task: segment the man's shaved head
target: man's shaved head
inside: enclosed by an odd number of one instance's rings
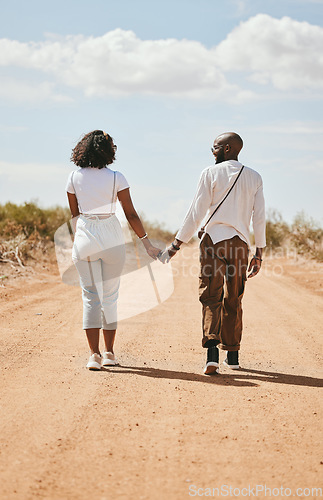
[[[228,133],[224,133],[217,137],[216,141],[217,140],[219,144],[224,145],[227,143],[239,154],[243,146],[243,142],[240,136],[237,134],[233,132],[226,132]]]
[[[243,141],[239,135],[233,132],[227,132],[218,136],[215,140],[213,146],[213,153],[215,157],[216,163],[220,163],[227,160],[237,160],[240,152],[243,146]]]

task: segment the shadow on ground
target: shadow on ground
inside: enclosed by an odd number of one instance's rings
[[[249,387],[258,387],[260,382],[269,382],[277,384],[283,384],[308,387],[323,387],[323,380],[318,378],[258,370],[242,368],[235,370],[223,372],[210,376],[201,375],[189,372],[168,370],[149,367],[127,366],[119,366],[111,368],[102,368],[100,372],[119,373],[129,373],[152,378],[160,378],[172,380],[178,380],[207,383],[222,385],[240,386]]]

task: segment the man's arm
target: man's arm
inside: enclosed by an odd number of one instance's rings
[[[211,182],[209,178],[208,170],[207,169],[202,172],[199,181],[196,193],[189,209],[186,215],[182,226],[178,232],[174,240],[170,246],[166,248],[160,260],[163,262],[167,262],[176,254],[183,242],[187,243],[192,237],[204,218],[212,202],[212,189]]]
[[[250,273],[248,276],[248,278],[254,277],[260,270],[262,262],[262,256],[263,250],[266,245],[266,229],[265,208],[265,204],[263,192],[263,185],[261,179],[261,182],[256,193],[254,202],[253,217],[253,227],[256,247],[256,251],[250,262],[248,270]]]
[[[177,241],[180,242],[188,243],[200,225],[212,203],[212,186],[210,176],[209,169],[205,169],[201,174],[198,184],[196,192],[190,207],[184,219],[184,221],[176,236]]]

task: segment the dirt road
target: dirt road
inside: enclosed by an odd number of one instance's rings
[[[219,376],[207,377],[202,374],[206,352],[201,348],[200,307],[197,297],[197,265],[196,249],[192,248],[173,260],[176,270],[175,291],[169,299],[156,308],[120,323],[115,350],[122,366],[98,372],[85,370],[88,352],[81,324],[81,290],[62,284],[56,275],[45,276],[1,289],[1,372],[0,499],[59,499],[166,499],[175,500],[201,496],[230,497],[243,497],[258,494],[258,498],[277,498],[293,495],[303,498],[312,497],[312,488],[322,487],[322,445],[320,356],[322,349],[323,297],[304,288],[285,275],[275,276],[268,270],[248,282],[244,300],[244,332],[240,372],[222,369]]]

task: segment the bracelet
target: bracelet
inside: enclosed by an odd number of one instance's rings
[[[177,251],[180,250],[180,247],[175,245],[174,244],[172,241],[171,247],[172,245],[173,249]]]
[[[141,240],[142,240],[148,237],[147,233],[145,233],[145,235],[141,237],[137,237]]]
[[[255,255],[254,254],[252,258],[259,260],[262,262],[262,259],[259,257]]]

